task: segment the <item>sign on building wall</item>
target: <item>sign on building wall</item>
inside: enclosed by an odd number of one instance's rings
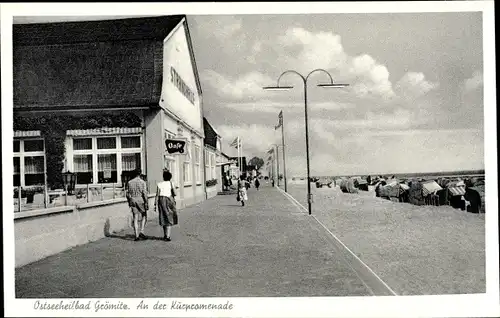
[[[172,66],[170,68],[171,81],[184,96],[194,105],[195,103],[195,95],[190,88],[184,81],[182,78]]]
[[[186,142],[185,140],[177,139],[166,139],[165,142],[166,149],[169,154],[177,154],[175,153],[184,154],[185,152],[185,148]]]

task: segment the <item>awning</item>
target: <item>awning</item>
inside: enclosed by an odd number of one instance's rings
[[[442,190],[441,186],[434,181],[430,182],[427,182],[422,184],[423,188],[423,196],[426,196],[432,193],[434,193],[440,190]]]
[[[14,138],[18,138],[33,137],[39,137],[41,136],[41,132],[38,130],[34,131],[14,131]]]
[[[108,135],[115,135],[134,134],[138,134],[142,132],[142,127],[122,128],[118,127],[114,128],[102,127],[104,128],[87,129],[67,130],[67,136],[85,136]]]
[[[465,195],[466,191],[465,192],[465,187],[448,187],[448,191],[449,190],[451,195],[454,196]]]

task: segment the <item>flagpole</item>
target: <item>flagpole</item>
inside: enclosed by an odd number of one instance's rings
[[[286,154],[285,147],[284,126],[284,122],[283,115],[281,112],[281,124],[282,140],[283,158],[283,162],[284,180],[284,189],[286,193],[287,191],[287,185],[286,168],[286,161],[285,152]]]
[[[238,176],[240,179],[241,175],[241,169],[240,156],[241,158],[240,153],[240,139],[238,135],[237,140],[237,148],[238,164]]]

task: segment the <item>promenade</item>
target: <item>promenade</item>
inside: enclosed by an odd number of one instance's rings
[[[160,240],[163,234],[156,217],[150,217],[145,234],[150,238],[145,241],[134,242],[131,228],[98,241],[83,245],[20,268],[16,269],[16,297],[23,298],[103,298],[161,297],[296,296],[361,296],[374,294],[369,282],[363,281],[343,257],[331,239],[331,235],[312,218],[298,209],[296,205],[276,189],[264,184],[260,191],[253,188],[249,189],[249,202],[242,208],[233,195],[219,195],[200,204],[179,211],[180,225],[173,228],[171,243]],[[116,211],[116,213],[129,213],[129,211]]]

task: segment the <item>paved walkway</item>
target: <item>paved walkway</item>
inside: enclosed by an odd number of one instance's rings
[[[294,204],[277,190],[264,185],[260,191],[250,188],[248,204],[242,208],[233,196],[222,195],[180,211],[180,225],[174,228],[171,242],[161,241],[162,231],[156,218],[149,221],[146,232],[151,239],[134,243],[131,229],[104,239],[75,248],[23,267],[16,270],[16,297],[26,298],[107,297],[194,297],[215,296],[219,297],[236,296],[354,296],[371,295],[370,291],[339,254],[325,231],[307,215],[300,212]]]

